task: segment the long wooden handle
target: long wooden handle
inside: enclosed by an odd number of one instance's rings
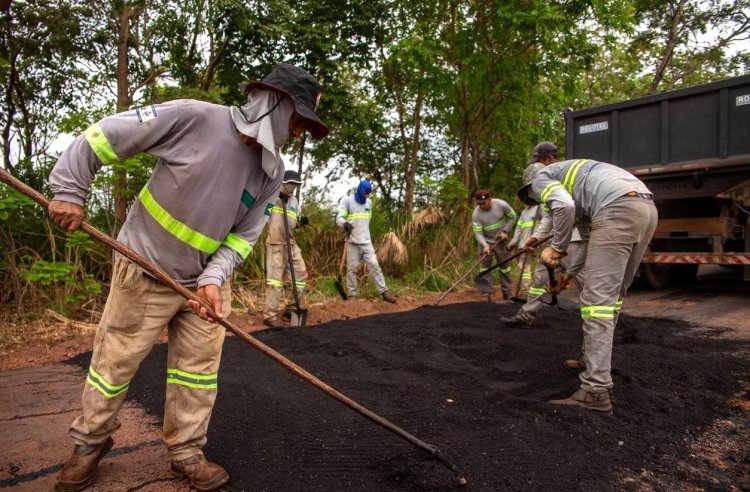
[[[245,333],[228,320],[221,318],[216,322],[253,347],[297,376],[384,428],[404,439],[417,447],[426,451],[456,473],[460,474],[455,464],[446,458],[446,454],[434,446],[426,443],[346,396],[270,347]],[[175,281],[165,272],[157,266],[144,258],[139,254],[88,223],[83,221],[80,229],[92,237],[106,244],[134,263],[138,265],[155,277],[169,286],[186,299],[195,301],[205,308],[213,319],[217,319],[216,314],[209,303]],[[11,175],[7,171],[0,169],[0,180],[38,203],[48,210],[50,201],[40,193]]]

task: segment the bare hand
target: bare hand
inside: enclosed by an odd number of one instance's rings
[[[490,245],[489,244],[485,244],[483,247],[483,254],[486,255],[490,253],[491,249]]]
[[[207,309],[194,300],[188,300],[187,305],[201,318],[207,321],[214,322],[223,318],[222,309],[222,296],[220,287],[213,284],[208,284],[197,289],[196,295],[207,302],[212,308],[217,318],[210,316]]]
[[[536,247],[536,246],[539,242],[538,238],[532,236],[527,240],[523,246],[523,250],[528,253],[535,251]]]
[[[508,238],[508,233],[505,231],[501,231],[498,236],[498,240],[499,242],[503,242],[507,240]]]
[[[84,210],[82,206],[74,203],[56,200],[52,200],[49,205],[48,212],[53,221],[68,232],[73,232],[79,229],[84,219]]]

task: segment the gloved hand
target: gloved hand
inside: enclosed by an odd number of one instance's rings
[[[348,221],[343,224],[343,228],[346,233],[346,234],[350,234],[353,229],[353,225],[349,222]]]
[[[300,216],[298,220],[299,225],[301,226],[305,226],[309,224],[309,218],[306,216]]]
[[[499,242],[503,242],[508,240],[508,233],[505,231],[501,231],[498,235],[498,240]]]
[[[286,204],[288,202],[289,196],[288,194],[282,191],[282,192],[279,193],[279,196],[282,201],[282,202]]]
[[[536,247],[536,246],[539,242],[539,238],[534,237],[532,236],[527,240],[523,246],[524,251],[529,253],[535,251]]]
[[[560,261],[567,253],[558,251],[552,247],[549,246],[543,249],[539,259],[542,264],[546,266],[554,269],[559,267]]]

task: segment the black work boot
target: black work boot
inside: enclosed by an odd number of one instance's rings
[[[583,359],[579,358],[580,359],[566,359],[563,364],[565,368],[583,371],[586,369],[586,365]]]
[[[186,477],[197,490],[204,491],[216,490],[228,482],[229,476],[225,469],[217,464],[207,461],[203,455],[195,455],[191,457],[180,461],[171,461],[171,468],[174,474]]]
[[[264,319],[263,324],[271,328],[286,328],[288,325],[276,319]]]
[[[500,321],[505,325],[512,328],[522,329],[526,329],[530,328],[532,323],[533,319],[526,315],[521,309],[516,315],[509,317],[501,317]]]
[[[102,443],[97,445],[76,445],[73,453],[64,465],[55,488],[59,491],[68,492],[75,492],[83,490],[93,483],[98,473],[98,465],[100,460],[113,447],[113,439],[110,437]]]
[[[577,406],[601,412],[612,413],[613,408],[610,397],[610,391],[596,392],[590,392],[583,389],[579,388],[574,394],[567,398],[558,400],[549,400],[548,403],[552,404]]]

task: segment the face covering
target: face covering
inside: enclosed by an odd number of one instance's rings
[[[290,99],[272,90],[256,90],[250,92],[248,102],[241,107],[231,107],[230,112],[233,122],[240,133],[255,139],[262,148],[262,166],[267,175],[273,179],[285,166],[278,150],[287,143],[289,136],[289,119],[294,109],[294,105]]]
[[[362,180],[358,186],[354,196],[357,203],[361,204],[365,204],[367,198],[364,193],[371,193],[372,189],[371,184],[369,180]]]
[[[283,183],[281,189],[281,191],[285,193],[290,196],[293,195],[296,190],[296,184],[292,183]]]

